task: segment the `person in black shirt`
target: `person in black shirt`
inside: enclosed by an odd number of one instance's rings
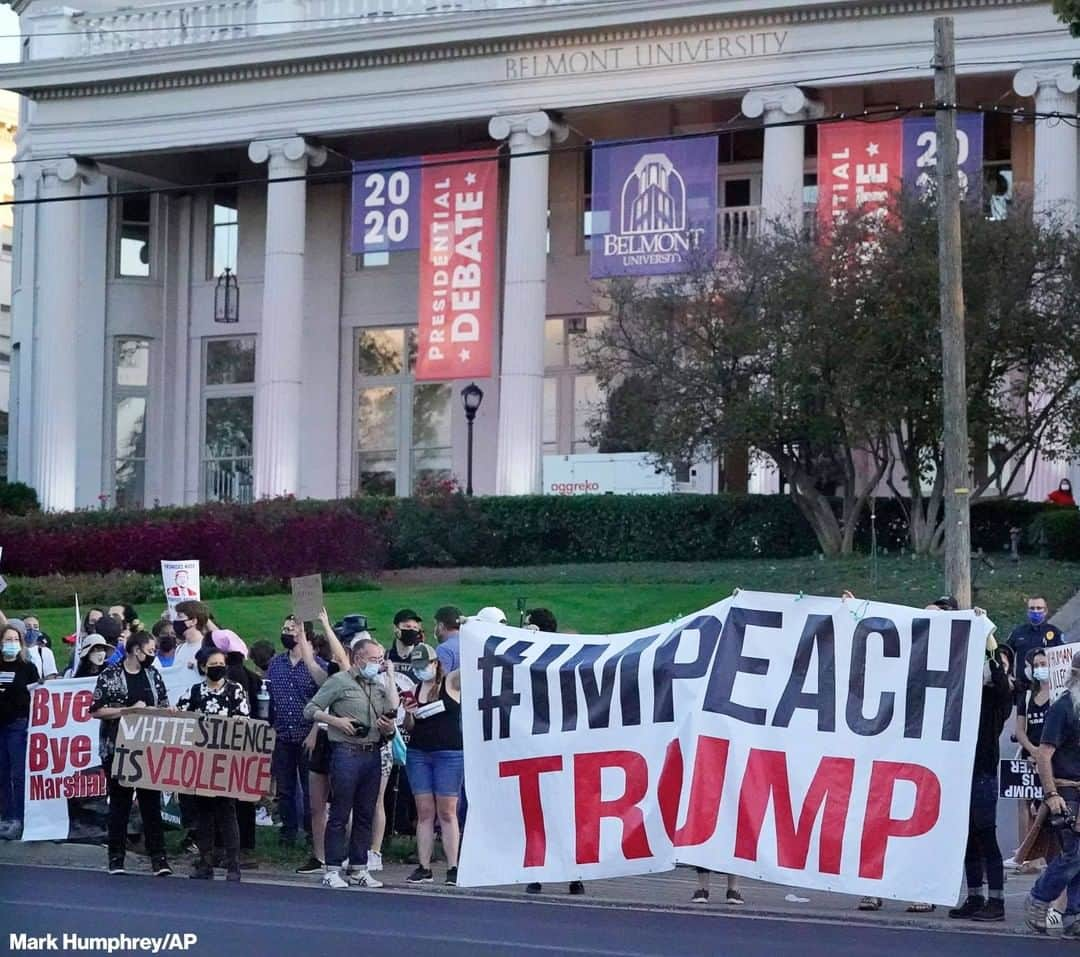
[[[1028,653],[1023,669],[1024,677],[1028,684],[1028,692],[1017,702],[1017,711],[1015,737],[1021,748],[1021,757],[1033,763],[1041,740],[1045,718],[1050,706],[1049,669],[1045,649],[1035,648]],[[1022,799],[1018,802],[1019,846],[1023,847],[1034,823],[1038,806],[1041,802]],[[1017,866],[1023,874],[1035,870],[1027,862],[1013,858],[1013,862],[1006,862],[1006,866]]]
[[[1080,653],[1073,656],[1067,691],[1056,700],[1047,713],[1036,758],[1044,795],[1044,803],[1051,817],[1080,813]],[[1046,934],[1048,909],[1063,891],[1067,891],[1067,908],[1062,920],[1065,938],[1080,939],[1080,834],[1066,822],[1056,829],[1062,852],[1049,861],[1045,870],[1033,886],[1025,905],[1025,922],[1037,933]]]
[[[415,648],[425,640],[421,616],[412,609],[401,609],[393,617],[394,640],[386,652],[386,657],[396,665],[398,674],[409,674],[408,663]]]
[[[996,836],[996,814],[998,795],[999,738],[1012,707],[1012,689],[1009,682],[1011,663],[1007,647],[998,647],[991,636],[983,669],[983,685],[974,763],[969,813],[969,828],[965,858],[965,865],[968,893],[963,905],[948,911],[951,918],[969,918],[977,921],[995,922],[1004,920],[1004,873],[1002,857]],[[985,899],[982,892],[984,878],[989,891]]]
[[[100,720],[99,751],[107,779],[109,806],[108,839],[108,874],[123,874],[127,828],[133,798],[138,800],[147,850],[150,856],[152,871],[160,877],[172,874],[166,858],[160,807],[160,792],[142,788],[134,789],[121,785],[111,774],[120,716],[133,709],[146,707],[169,708],[168,696],[160,671],[153,667],[156,651],[156,639],[148,632],[138,631],[127,639],[124,658],[119,664],[108,667],[98,676],[89,712]]]
[[[39,681],[38,669],[27,659],[23,626],[14,620],[5,623],[0,638],[2,645],[2,659],[0,663],[0,839],[18,840],[23,832],[25,767],[30,705],[29,686]]]
[[[1020,700],[1028,690],[1028,682],[1023,672],[1023,666],[1029,653],[1036,648],[1056,647],[1063,644],[1064,640],[1060,629],[1048,622],[1049,611],[1046,599],[1038,595],[1033,595],[1027,599],[1027,622],[1014,628],[1006,642],[1012,652],[1015,665],[1016,700],[1018,705]]]
[[[214,873],[213,866],[216,828],[220,830],[224,851],[227,881],[241,880],[239,856],[239,834],[236,810],[237,802],[235,798],[198,795],[194,800],[199,857],[193,866],[191,877],[197,879],[213,879]],[[193,686],[179,701],[178,709],[215,716],[248,717],[250,712],[247,696],[241,684],[227,678],[228,670],[225,652],[216,648],[202,648],[196,655],[197,668],[206,675],[202,682]]]

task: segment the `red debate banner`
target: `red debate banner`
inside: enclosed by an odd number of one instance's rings
[[[419,285],[418,350],[415,379],[426,381],[489,377],[492,373],[498,251],[498,163],[495,149],[425,157],[426,162],[437,161],[441,164],[421,169],[420,221],[421,227]]]
[[[820,125],[818,129],[818,217],[823,226],[842,214],[883,207],[901,189],[902,171],[903,120],[897,119],[877,122],[848,121]]]

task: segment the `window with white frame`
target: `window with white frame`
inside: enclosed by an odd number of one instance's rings
[[[148,194],[120,196],[116,202],[118,220],[117,275],[124,277],[149,277],[151,273],[151,250],[152,198]]]
[[[238,245],[238,190],[234,185],[214,188],[211,209],[211,278],[218,278],[227,267],[235,275],[237,271]]]
[[[591,439],[592,424],[602,410],[604,399],[595,376],[584,371],[585,356],[588,342],[599,334],[606,317],[596,315],[546,319],[545,324],[545,372],[543,422],[543,449],[545,454],[569,454],[596,451]]]
[[[418,485],[450,478],[452,474],[451,418],[453,389],[449,383],[415,382],[413,376],[417,350],[415,326],[357,329],[354,354],[354,449],[353,488],[360,493],[374,495],[409,495]]]
[[[202,468],[202,500],[246,503],[253,501],[253,458],[256,343],[254,336],[204,339]]]
[[[118,508],[142,507],[145,503],[146,439],[147,412],[149,393],[150,341],[144,338],[124,337],[115,339],[114,370],[112,389],[112,427],[113,445],[112,492],[114,503]]]

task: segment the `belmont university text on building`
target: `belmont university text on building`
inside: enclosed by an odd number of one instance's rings
[[[22,94],[15,187],[15,216],[9,476],[33,484],[47,508],[237,500],[284,494],[325,498],[368,492],[407,494],[423,479],[465,475],[467,428],[459,392],[471,380],[484,390],[475,428],[475,486],[478,493],[539,493],[543,458],[591,452],[589,423],[602,396],[582,364],[583,347],[604,321],[596,306],[595,265],[656,273],[700,242],[723,251],[775,218],[805,215],[818,201],[818,119],[931,103],[933,17],[955,17],[960,101],[999,107],[981,118],[975,164],[991,216],[1007,216],[1012,197],[1031,194],[1037,210],[1077,209],[1077,124],[1030,117],[1033,111],[1077,112],[1076,47],[1046,1],[966,0],[795,3],[790,0],[232,0],[161,2],[86,0],[75,9],[37,0],[9,0],[21,17],[25,60],[0,69],[0,85]],[[597,144],[630,140],[643,144],[610,174],[602,210],[593,187]],[[1042,498],[1066,469],[1042,464],[1029,493]],[[752,488],[769,489],[766,473],[753,475]],[[696,487],[710,488],[709,468],[702,468]]]

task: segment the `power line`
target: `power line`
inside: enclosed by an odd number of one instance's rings
[[[816,118],[798,118],[763,124],[748,120],[734,120],[705,130],[599,141],[588,140],[579,144],[553,146],[547,149],[511,153],[500,147],[491,148],[491,161],[571,154],[628,145],[640,145],[673,140],[688,140],[741,131],[827,124],[848,121],[875,123],[935,109],[952,110],[963,113],[995,114],[1031,118],[1056,119],[1070,124],[1080,121],[1080,114],[1048,113],[1007,108],[936,103],[932,101],[864,110],[857,113],[842,112]],[[100,193],[0,201],[0,206],[25,206],[119,198],[131,196],[172,195],[212,191],[217,188],[297,182],[323,183],[349,180],[355,174],[350,170],[311,171],[301,175],[269,179],[265,176],[162,187],[147,187]],[[476,161],[451,156],[412,164],[391,157],[378,159],[387,169],[402,170],[443,168]]]

